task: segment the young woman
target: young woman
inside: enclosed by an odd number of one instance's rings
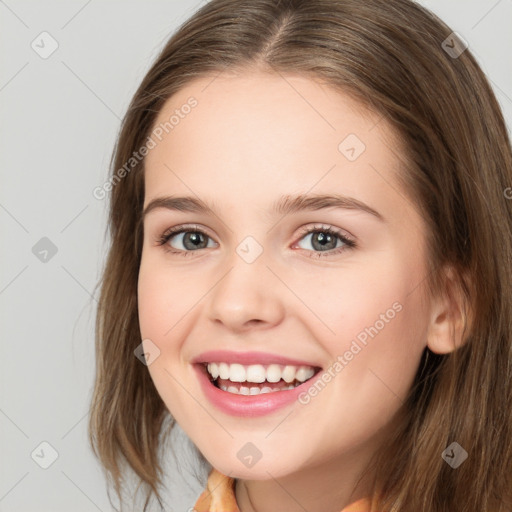
[[[501,111],[486,78],[462,39],[431,13],[409,0],[213,0],[204,6],[174,34],[142,82],[126,114],[113,159],[109,226],[112,242],[102,281],[97,321],[97,376],[90,421],[91,441],[120,498],[124,471],[133,470],[148,493],[145,506],[166,487],[159,448],[176,421],[191,439],[210,472],[206,488],[193,507],[199,512],[350,511],[442,512],[447,510],[504,512],[512,508],[512,188],[512,150]]]

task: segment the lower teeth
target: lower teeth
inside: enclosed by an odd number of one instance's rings
[[[248,395],[255,395],[269,393],[286,390],[290,390],[295,388],[296,386],[292,384],[281,388],[273,388],[266,386],[261,388],[256,386],[250,388],[245,386],[241,386],[239,390],[236,386],[228,386],[220,385],[219,388],[224,391],[235,394]]]

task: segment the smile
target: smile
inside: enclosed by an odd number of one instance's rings
[[[255,417],[270,414],[297,403],[299,395],[310,387],[317,378],[321,377],[322,366],[307,360],[291,358],[282,354],[254,351],[244,352],[225,350],[211,350],[197,355],[191,362],[199,382],[204,397],[209,404],[227,414],[240,417]]]
[[[314,376],[316,372],[315,368],[311,366],[303,366],[272,364],[267,365],[259,364],[243,365],[238,363],[212,362],[205,365],[212,382],[216,387],[229,393],[245,395],[256,395],[291,390],[305,382]]]

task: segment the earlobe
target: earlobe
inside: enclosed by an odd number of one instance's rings
[[[427,334],[427,345],[432,352],[439,354],[447,354],[461,347],[467,340],[466,334],[468,327],[468,304],[461,285],[461,278],[451,266],[444,269],[444,277],[443,290],[431,301],[431,316]]]

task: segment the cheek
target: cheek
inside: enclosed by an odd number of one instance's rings
[[[142,338],[159,338],[163,332],[166,316],[162,314],[165,309],[164,305],[166,298],[163,290],[154,277],[154,273],[145,270],[141,267],[138,284],[138,308],[139,322]]]
[[[426,344],[427,317],[419,288],[413,291],[412,287],[400,280],[388,283],[388,287],[376,287],[371,294],[369,289],[359,294],[354,293],[354,300],[346,302],[342,317],[338,322],[336,331],[340,333],[339,342],[330,344],[329,349],[333,357],[343,356],[345,379],[341,391],[351,396],[359,396],[361,403],[372,404],[377,416],[388,417],[390,410],[404,402],[413,382],[421,356]]]
[[[386,258],[371,255],[363,259],[359,257],[337,268],[318,268],[313,271],[298,272],[287,282],[306,307],[302,308],[304,313],[303,320],[308,322],[317,336],[326,341],[331,340],[333,345],[343,348],[343,344],[377,323],[378,328],[382,328],[382,315],[386,322],[395,318],[396,314],[412,287],[408,276],[414,272],[419,272],[418,268],[414,270],[403,259],[394,254],[388,254]]]
[[[186,313],[177,310],[183,302],[177,299],[176,285],[166,272],[152,262],[143,259],[139,270],[138,291],[138,314],[141,338],[144,340],[149,339],[158,347],[159,355],[147,368],[159,394],[169,410],[181,410],[176,402],[180,396],[178,385],[174,378],[180,359],[180,343],[175,341],[180,334],[181,324],[177,321]],[[180,299],[184,298],[180,294]]]
[[[150,339],[160,350],[159,356],[147,368],[150,375],[160,396],[167,408],[178,422],[183,421],[182,412],[187,410],[187,405],[190,406],[188,395],[183,392],[177,380],[181,344],[174,341],[181,336],[180,329],[182,325],[178,322],[186,312],[185,305],[189,302],[183,299],[183,294],[176,291],[182,286],[152,260],[142,258],[139,272],[138,287],[138,312],[141,335],[142,339]]]
[[[422,352],[426,344],[427,312],[422,297],[423,287],[418,285],[422,275],[422,259],[412,254],[410,258],[390,253],[387,258],[374,258],[364,264],[340,269],[304,274],[293,285],[299,297],[306,297],[305,303],[311,306],[311,311],[304,309],[302,321],[308,324],[309,328],[333,361],[343,356],[350,375],[358,378],[349,382],[355,392],[359,392],[362,378],[370,393],[372,386],[383,387],[378,381],[379,376],[403,394],[414,376]],[[413,281],[410,276],[417,276]]]
[[[192,294],[193,287],[186,286],[175,272],[169,272],[153,258],[145,258],[143,254],[139,271],[138,286],[138,310],[141,335],[148,338],[167,339],[170,335],[169,331],[186,312],[186,306],[190,301],[186,299],[188,294]]]

